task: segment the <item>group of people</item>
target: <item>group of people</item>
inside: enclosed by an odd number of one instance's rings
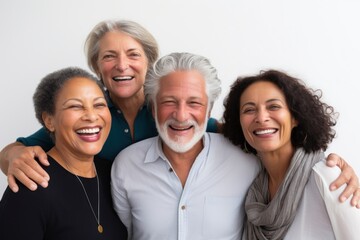
[[[331,107],[321,102],[319,97],[298,80],[282,72],[269,70],[254,76],[237,78],[224,102],[225,109],[223,122],[210,117],[212,107],[221,92],[217,71],[205,57],[189,53],[171,53],[159,59],[158,46],[153,36],[136,22],[123,20],[110,20],[99,23],[89,34],[85,44],[88,65],[98,78],[81,69],[72,67],[53,72],[43,78],[33,96],[36,116],[43,128],[29,137],[21,138],[5,147],[0,154],[1,169],[8,177],[9,184],[0,203],[0,232],[3,239],[74,239],[323,239],[355,239],[359,230],[355,227],[360,219],[360,212],[351,206],[359,206],[360,191],[357,178],[351,167],[335,154],[328,156],[328,162],[337,162],[343,169],[326,167],[324,152],[334,136],[335,119]]]

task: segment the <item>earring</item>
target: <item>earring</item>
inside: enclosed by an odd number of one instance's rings
[[[244,141],[244,149],[245,153],[250,153],[250,152],[247,148],[247,143],[248,142]]]
[[[304,139],[303,142],[303,146],[305,146],[307,141],[307,134],[306,134]]]

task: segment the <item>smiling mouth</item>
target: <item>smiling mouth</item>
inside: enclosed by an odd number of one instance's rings
[[[132,76],[126,76],[122,77],[113,77],[112,79],[117,82],[128,81],[132,80],[134,77]]]
[[[77,130],[76,133],[80,135],[89,135],[98,134],[100,132],[100,128],[96,127],[97,128],[89,128]]]
[[[267,135],[272,134],[278,131],[276,130],[278,129],[264,129],[266,130],[262,130],[254,131],[254,134],[258,136],[261,135]]]
[[[170,125],[169,128],[170,128],[175,131],[185,131],[190,129],[194,127],[193,126],[183,127],[175,127]]]

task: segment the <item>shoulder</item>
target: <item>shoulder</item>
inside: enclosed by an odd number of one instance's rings
[[[155,148],[156,143],[158,140],[158,136],[150,138],[138,142],[131,145],[127,147],[121,151],[119,153],[116,157],[113,163],[112,168],[115,168],[120,165],[126,164],[126,162],[128,162],[143,161],[149,149]]]
[[[341,171],[337,166],[333,167],[328,167],[326,164],[325,160],[320,160],[313,168],[313,175],[317,188],[325,202],[329,204],[330,203],[337,205],[341,203],[338,200],[341,193],[342,193],[346,186],[344,185],[342,186],[338,189],[334,191],[330,191],[329,187],[332,182],[340,175]],[[348,203],[342,203],[350,206],[350,199],[347,200]]]
[[[323,159],[316,164],[314,165],[313,170],[315,174],[315,179],[319,182],[321,181],[322,183],[330,185],[331,181],[332,182],[338,177],[341,172],[340,168],[336,167],[338,166],[333,167],[329,167],[326,165],[326,161]]]
[[[329,187],[330,183],[338,177],[340,173],[340,169],[337,167],[327,167],[324,159],[316,164],[313,168],[316,185],[325,203],[328,215],[330,219],[335,235],[337,239],[357,239],[359,231],[358,226],[360,219],[360,212],[350,205],[350,198],[345,201],[346,202],[340,203],[338,199],[340,195],[344,190],[345,186],[340,187],[340,188],[334,191],[330,191]]]
[[[149,138],[135,143],[130,145],[121,151],[120,152],[115,159],[115,160],[124,155],[128,155],[132,153],[145,153],[158,139],[157,135],[156,137]]]
[[[237,146],[233,144],[226,138],[222,134],[216,133],[207,133],[209,137],[210,141],[209,155],[216,158],[221,159],[221,161],[229,161],[235,163],[233,164],[241,165],[243,169],[248,169],[253,168],[257,173],[260,168],[260,163],[258,159],[252,154],[246,153]]]
[[[103,176],[106,177],[110,175],[111,168],[112,162],[107,160],[102,159],[95,156],[94,161],[96,168],[96,170],[99,175],[99,176]]]
[[[221,134],[219,133],[207,133],[209,137],[210,141],[210,149],[214,149],[214,152],[219,152],[222,154],[226,153],[227,156],[232,155],[235,157],[241,157],[248,160],[253,160],[257,158],[252,154],[248,154],[243,151],[240,147],[233,144],[226,138]]]

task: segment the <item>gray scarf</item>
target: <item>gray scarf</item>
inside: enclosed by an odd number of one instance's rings
[[[324,153],[320,151],[313,153],[305,153],[301,147],[295,153],[292,159],[284,180],[271,202],[269,202],[268,183],[268,175],[265,169],[263,168],[249,189],[245,202],[246,220],[244,224],[244,230],[243,239],[254,240],[258,239],[262,240],[273,239],[283,239],[285,236],[294,219],[300,202],[302,198],[303,192],[312,171],[312,167],[320,160],[324,158]]]

